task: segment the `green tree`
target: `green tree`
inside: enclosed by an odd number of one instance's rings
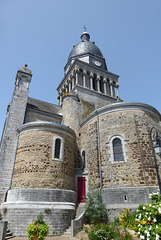
[[[103,202],[102,196],[99,192],[98,190],[92,190],[87,194],[86,205],[86,211],[85,213],[86,223],[90,223],[94,224],[106,222],[107,220],[107,211],[104,203]]]

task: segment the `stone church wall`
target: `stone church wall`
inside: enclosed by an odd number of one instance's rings
[[[158,125],[158,123],[154,120],[149,115],[142,111],[136,110],[126,110],[104,114],[99,117],[99,124],[100,146],[101,159],[103,188],[117,187],[150,185],[149,186],[157,185],[157,181],[155,168],[154,161],[152,154],[150,139],[150,130],[152,126]],[[82,142],[81,146],[87,147],[88,174],[90,179],[92,183],[95,183],[97,178],[100,178],[97,174],[96,167],[98,167],[98,148],[97,125],[97,120],[96,118],[87,124],[82,128],[81,136]],[[112,162],[111,157],[112,153],[110,147],[110,139],[114,136],[122,136],[124,141],[125,148],[124,157],[124,161]]]
[[[33,122],[21,126],[18,130],[19,136],[12,181],[12,188],[8,192],[7,201],[2,204],[0,208],[1,212],[3,212],[3,219],[9,222],[9,228],[15,236],[27,236],[26,230],[29,224],[36,220],[36,218],[41,212],[45,216],[45,220],[50,228],[50,235],[61,235],[70,224],[75,215],[76,203],[76,193],[74,190],[74,172],[75,150],[75,135],[73,130],[63,125],[47,122]],[[55,147],[55,139],[61,139],[60,152],[59,158],[56,158],[55,154],[53,154]],[[16,222],[12,220],[16,218]]]
[[[98,114],[99,135],[100,147],[101,169],[103,198],[108,208],[117,208],[130,205],[127,204],[135,204],[136,205],[141,202],[148,202],[148,194],[152,191],[157,188],[158,184],[150,139],[150,131],[153,126],[156,126],[159,130],[159,123],[158,118],[151,114],[137,108],[135,109],[127,109],[118,111],[104,112],[104,114]],[[86,149],[86,156],[88,171],[89,185],[99,189],[100,185],[100,176],[99,172],[98,149],[97,115],[95,116],[82,127],[81,132],[81,139],[78,138],[80,149]],[[113,153],[111,148],[112,144],[110,140],[118,136],[122,138],[124,161],[115,162],[113,159]],[[139,192],[139,197],[136,199],[135,195]],[[121,203],[120,197],[122,197],[122,201]],[[160,165],[159,161],[157,165]]]
[[[43,129],[36,130],[32,128],[21,133],[20,133],[17,150],[13,175],[12,184],[12,189],[31,188],[47,188],[51,189],[55,188],[62,189],[74,190],[74,166],[75,150],[75,146],[74,139],[70,138],[66,133],[57,132],[52,129],[43,130]],[[64,145],[63,156],[64,154],[63,160],[57,159],[52,159],[52,151],[54,151],[53,142],[53,137],[60,137],[64,139]]]
[[[83,148],[86,152],[87,166],[88,171],[89,185],[90,186],[98,188],[100,187],[99,182],[99,171],[98,152],[98,144],[97,127],[97,123],[96,119],[92,121],[87,125],[81,129],[81,136],[79,140],[78,147],[79,145],[79,151],[81,152]],[[77,165],[79,164],[78,162]]]
[[[157,184],[157,180],[156,175],[154,161],[152,155],[150,139],[150,127],[148,123],[148,115],[141,111],[135,111],[127,110],[119,112],[101,116],[100,119],[100,133],[101,151],[102,169],[103,185],[105,188],[114,187],[134,186],[138,186],[147,185],[152,186]],[[109,161],[111,157],[111,153],[109,141],[112,136],[116,136],[118,135],[123,136],[125,147],[124,157],[124,162],[113,162]],[[126,153],[126,160],[125,158]]]

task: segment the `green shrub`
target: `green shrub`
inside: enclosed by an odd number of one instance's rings
[[[2,214],[0,212],[0,220],[2,220]]]
[[[43,219],[44,217],[42,213],[41,212],[38,216],[36,221],[34,222],[37,223],[40,225],[40,224],[44,224],[45,223]]]
[[[33,237],[37,235],[38,236],[38,240],[43,240],[45,236],[49,233],[49,227],[43,219],[45,217],[41,214],[43,213],[40,213],[37,218],[35,222],[29,225],[27,231],[29,240],[32,240]]]
[[[104,204],[103,201],[102,197],[98,190],[93,190],[88,193],[86,201],[86,210],[85,215],[86,223],[90,223],[95,224],[105,222],[107,221],[107,212]]]

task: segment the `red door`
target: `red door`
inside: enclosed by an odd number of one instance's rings
[[[86,194],[86,178],[84,177],[78,177],[77,180],[77,190],[78,202],[80,203],[84,203],[85,202]]]

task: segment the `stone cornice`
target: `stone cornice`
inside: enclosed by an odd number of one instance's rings
[[[83,87],[84,86],[79,85],[75,85],[72,91],[74,91],[76,89],[81,89],[86,92],[90,92],[95,94],[99,96],[101,95],[102,96],[110,100],[115,101],[118,99],[115,97],[113,97],[109,95],[105,94],[101,92],[98,92],[92,89]],[[69,95],[70,97],[70,94]]]
[[[95,54],[88,53],[84,53],[86,54],[81,54],[80,53],[79,58],[82,57],[93,57],[99,61],[99,59],[102,63],[102,61],[105,62],[106,65],[106,62],[104,57],[93,55]],[[74,60],[74,61],[79,60],[81,61],[82,60],[78,59],[78,56],[74,56],[76,57],[72,57],[69,59],[68,60],[64,68],[65,70],[66,68],[69,64],[70,62]]]
[[[57,123],[50,122],[44,121],[40,122],[32,122],[24,124],[17,129],[18,132],[21,133],[27,131],[35,130],[44,131],[42,130],[46,131],[55,132],[61,133],[67,135],[73,139],[75,139],[75,132],[70,128],[64,125]]]
[[[98,116],[104,115],[104,114],[118,111],[127,110],[140,110],[151,114],[158,119],[158,123],[161,119],[161,116],[158,110],[151,106],[147,104],[135,102],[118,102],[120,103],[116,103],[110,104],[96,110],[88,115],[80,124],[81,127],[85,126],[85,125]]]
[[[69,95],[65,95],[63,98],[63,101],[69,98],[75,100],[76,101],[80,100],[78,99],[78,95],[71,94],[67,94]]]

